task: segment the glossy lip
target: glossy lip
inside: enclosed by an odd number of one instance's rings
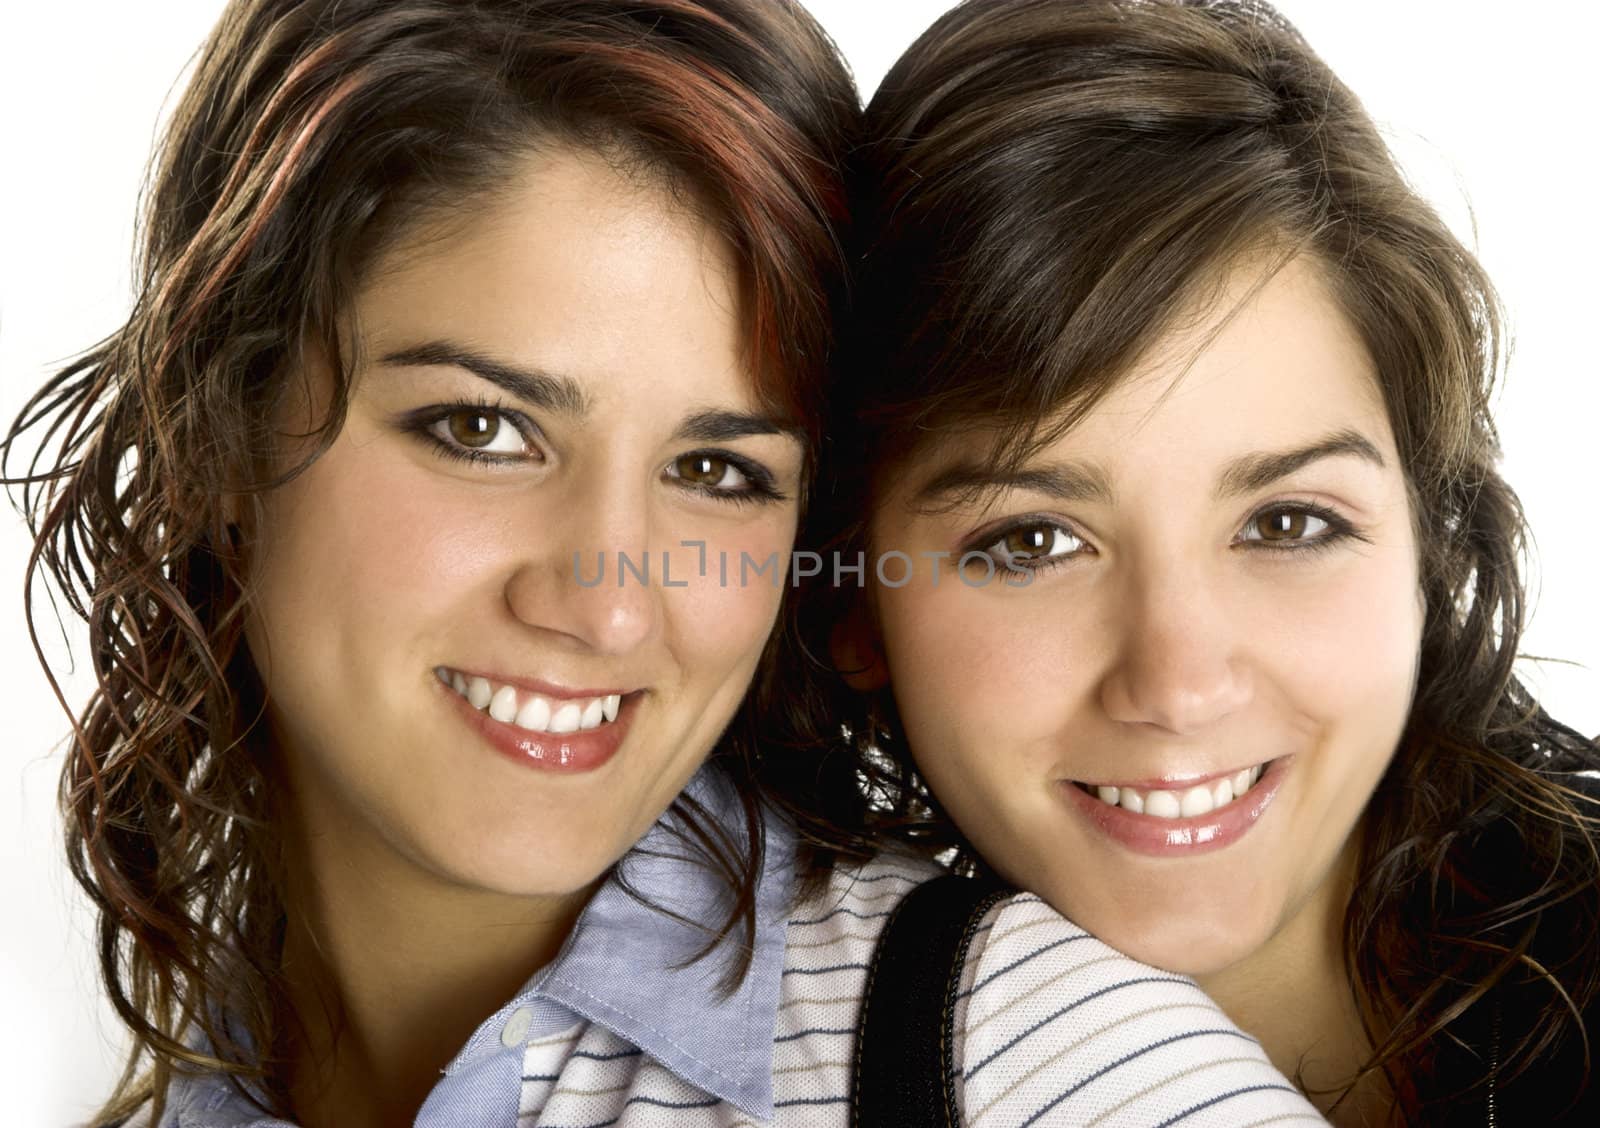
[[[1160,858],[1187,857],[1224,848],[1240,840],[1255,825],[1273,802],[1291,770],[1294,756],[1283,756],[1268,763],[1261,777],[1244,798],[1206,815],[1184,819],[1167,819],[1132,812],[1105,803],[1068,780],[1056,781],[1071,809],[1111,840],[1138,854]]]
[[[642,693],[623,695],[616,719],[595,729],[563,734],[538,733],[496,720],[473,706],[452,688],[434,677],[434,681],[452,709],[498,753],[520,766],[561,774],[579,774],[596,770],[611,760],[624,740]],[[604,691],[586,696],[604,696]]]

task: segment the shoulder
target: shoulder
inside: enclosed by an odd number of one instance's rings
[[[836,866],[829,872],[826,883],[816,892],[798,902],[788,922],[785,967],[785,980],[829,973],[824,968],[848,966],[864,973],[886,924],[906,896],[924,882],[948,872],[930,860],[906,854],[883,853],[862,864]]]
[[[816,1124],[825,1106],[843,1107],[851,1090],[856,1034],[874,952],[887,922],[910,891],[947,871],[927,859],[889,852],[860,865],[834,866],[821,889],[798,901],[789,917],[774,1036],[774,1103],[781,1116],[800,1117],[793,1123]]]
[[[1190,978],[1143,964],[1108,947],[1033,895],[1019,892],[996,904],[979,924],[963,970],[954,1017],[954,1073],[965,1120],[999,1123],[1159,1123],[1198,1112],[1194,1124],[1235,1124],[1282,1116],[1284,1123],[1324,1123],[1303,1096],[1272,1066],[1257,1041],[1240,1030]]]

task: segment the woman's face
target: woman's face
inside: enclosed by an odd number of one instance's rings
[[[1407,489],[1370,360],[1310,263],[1297,259],[1248,297],[1262,272],[1242,265],[1215,305],[1187,317],[1081,423],[1026,465],[1016,481],[993,481],[980,445],[956,443],[916,459],[881,500],[871,527],[875,551],[904,550],[918,563],[911,583],[873,589],[884,656],[908,743],[933,790],[977,848],[1011,881],[1036,891],[1087,929],[1140,960],[1195,975],[1221,971],[1255,952],[1324,893],[1337,896],[1329,877],[1395,747],[1412,701],[1423,614]],[[959,578],[950,567],[965,552],[987,552],[998,564],[992,582],[976,556]],[[981,500],[957,503],[945,487],[976,482],[991,486]],[[951,553],[935,581],[930,553]]]
[[[367,864],[398,861],[455,885],[519,895],[576,893],[592,882],[645,832],[701,763],[742,699],[774,622],[782,591],[769,582],[718,582],[717,553],[789,563],[804,448],[758,406],[744,365],[733,269],[725,246],[677,195],[596,156],[557,147],[530,158],[520,176],[490,202],[403,241],[376,265],[354,305],[361,349],[347,419],[330,449],[301,476],[267,496],[249,637],[298,814],[319,850]],[[304,431],[319,416],[328,376],[319,372],[283,429]]]

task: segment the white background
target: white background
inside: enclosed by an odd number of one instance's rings
[[[1577,664],[1524,664],[1551,711],[1589,734],[1600,732],[1600,613],[1594,562],[1600,551],[1594,508],[1600,400],[1594,333],[1600,314],[1600,240],[1595,223],[1593,46],[1600,34],[1596,8],[1581,0],[1508,4],[1446,0],[1284,0],[1281,6],[1383,123],[1411,176],[1485,260],[1511,311],[1517,347],[1499,409],[1507,476],[1522,494],[1539,541],[1541,585],[1525,650]],[[93,0],[66,5],[0,0],[0,420],[9,423],[23,400],[53,366],[117,328],[127,309],[135,202],[153,136],[188,61],[222,7],[220,0]],[[38,670],[21,617],[20,583],[28,542],[15,515],[0,513],[0,660],[6,683],[5,741],[0,750],[0,1062],[5,1122],[25,1126],[67,1124],[90,1111],[114,1079],[122,1037],[95,981],[91,919],[61,860],[54,792],[66,722]],[[869,93],[898,52],[946,5],[944,0],[814,0],[810,5],[849,57],[863,91]],[[68,683],[75,705],[82,700],[82,677]]]

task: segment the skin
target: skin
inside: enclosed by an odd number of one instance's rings
[[[1009,546],[1053,558],[1025,587],[1001,581],[974,587],[920,564],[909,584],[873,588],[870,638],[845,630],[841,656],[880,653],[860,682],[889,681],[918,767],[973,844],[1010,881],[1039,893],[1066,916],[1138,960],[1196,976],[1242,1026],[1261,1037],[1275,1065],[1315,1087],[1349,1078],[1366,1048],[1340,954],[1339,924],[1348,895],[1357,821],[1394,752],[1413,697],[1423,612],[1407,487],[1369,356],[1324,286],[1317,264],[1299,258],[1275,273],[1252,261],[1239,262],[1214,300],[1189,312],[1082,422],[1029,464],[1067,463],[1103,478],[1110,497],[1063,497],[1037,489],[997,487],[969,504],[929,505],[917,491],[954,462],[982,454],[981,435],[925,453],[890,476],[870,526],[875,550],[919,553],[991,548],[1020,526]],[[1104,834],[1069,801],[1070,780],[1105,784],[1231,770],[1290,757],[1278,797],[1244,837],[1220,849],[1173,858],[1140,855]],[[1220,490],[1226,470],[1243,458],[1307,447],[1344,431],[1362,437],[1377,457],[1333,453],[1241,493]],[[1293,534],[1268,544],[1274,520],[1288,521]],[[1300,519],[1310,504],[1337,517]],[[1359,1123],[1361,1096],[1342,1113]]]
[[[401,238],[372,271],[352,311],[362,334],[349,414],[332,447],[302,475],[266,498],[248,644],[264,679],[283,790],[291,931],[284,958],[310,1038],[293,1079],[298,1114],[305,1125],[408,1125],[441,1069],[475,1027],[555,954],[603,874],[655,821],[701,764],[743,697],[775,620],[782,591],[767,583],[616,584],[613,553],[671,555],[674,577],[694,577],[697,552],[678,542],[703,539],[711,550],[786,561],[795,530],[802,445],[785,430],[709,442],[681,434],[685,419],[704,410],[761,414],[745,368],[730,254],[679,194],[596,154],[551,146],[531,155],[509,186],[438,226]],[[637,711],[618,754],[592,772],[557,774],[510,761],[468,728],[434,670],[440,666],[579,688],[616,687],[637,693]],[[441,341],[569,383],[587,404],[583,412],[513,396],[457,364],[385,362],[386,356]],[[303,433],[327,399],[328,373],[308,372],[303,416],[283,420],[285,434]],[[489,465],[442,457],[436,444],[473,431],[499,460]],[[573,582],[574,553],[591,576],[599,550],[607,551],[607,581],[587,588]],[[759,498],[734,463],[760,468],[780,496]],[[417,422],[418,412],[464,400],[456,415]],[[335,1045],[326,1017],[331,1002],[347,1022]],[[720,451],[708,469],[686,455]]]

